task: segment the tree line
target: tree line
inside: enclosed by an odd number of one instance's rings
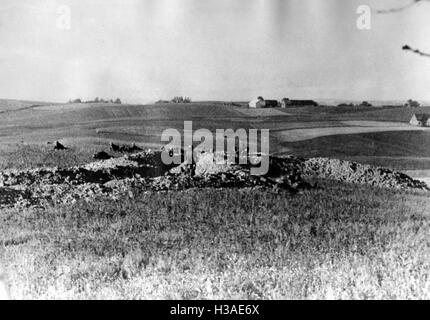
[[[114,100],[112,99],[108,100],[104,100],[106,99],[96,97],[94,100],[86,100],[86,101],[79,99],[81,98],[73,99],[73,100],[71,99],[67,102],[69,103],[107,103],[122,104],[122,103],[119,97]]]

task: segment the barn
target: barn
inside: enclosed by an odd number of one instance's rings
[[[265,107],[268,108],[275,108],[280,106],[278,101],[276,100],[265,100]]]
[[[312,100],[291,100],[287,98],[283,98],[281,102],[281,107],[284,108],[289,108],[305,106],[318,106],[318,103]]]
[[[414,114],[411,119],[410,122],[411,125],[425,127],[430,127],[430,115],[428,114]]]

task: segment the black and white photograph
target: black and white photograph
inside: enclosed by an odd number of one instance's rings
[[[159,314],[215,318],[229,315],[264,316],[264,301],[321,300],[430,300],[430,0],[0,0],[0,300],[151,300],[170,301]]]

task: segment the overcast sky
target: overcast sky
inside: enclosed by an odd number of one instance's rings
[[[88,99],[96,97],[111,98],[119,97],[128,102],[146,102],[159,99],[168,99],[175,95],[187,95],[196,100],[247,100],[259,95],[267,97],[366,99],[430,99],[430,60],[401,50],[404,44],[430,52],[430,4],[424,3],[401,13],[382,15],[372,14],[372,30],[359,30],[356,25],[358,5],[367,4],[376,9],[393,7],[409,2],[399,0],[86,0],[0,0],[0,97],[52,101],[62,101],[77,97]],[[69,6],[71,15],[70,29],[67,29],[67,13],[63,5]]]

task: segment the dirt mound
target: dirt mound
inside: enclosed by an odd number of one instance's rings
[[[93,159],[100,160],[105,160],[113,158],[113,156],[112,156],[107,153],[103,151],[96,153],[93,155]]]
[[[373,186],[400,189],[416,189],[429,190],[428,186],[423,182],[414,179],[403,173],[393,171],[389,169],[342,160],[323,158],[312,158],[303,162],[303,173],[307,176],[335,180],[350,183],[365,184]]]
[[[159,154],[147,152],[143,152],[138,154],[98,161],[85,165],[85,166],[62,169],[56,167],[52,168],[43,168],[27,170],[7,170],[0,172],[0,186],[7,187],[20,185],[29,186],[36,184],[69,184],[76,185],[88,183],[98,183],[102,184],[114,179],[119,179],[135,177],[137,175],[148,177],[154,177],[162,175],[172,166],[165,166],[161,161]]]
[[[5,188],[0,187],[0,207],[5,206],[7,206],[11,204],[17,204],[25,202],[26,203],[25,199],[29,197],[29,193],[24,190],[17,189]]]
[[[306,180],[311,177],[330,179],[352,183],[359,183],[382,187],[405,189],[427,189],[425,183],[413,179],[406,175],[386,169],[369,166],[341,160],[316,158],[307,160],[293,157],[278,158],[271,157],[268,173],[263,176],[251,176],[251,164],[239,165],[219,162],[225,155],[216,155],[208,153],[200,155],[195,165],[185,162],[179,166],[164,165],[161,160],[161,152],[145,152],[94,162],[83,166],[63,169],[57,168],[42,168],[30,170],[9,170],[0,172],[0,207],[9,206],[43,206],[50,203],[72,203],[79,199],[91,200],[98,196],[108,196],[115,198],[123,194],[133,197],[135,193],[146,191],[158,191],[181,190],[193,188],[267,188],[275,190],[286,190],[294,192],[311,187]]]
[[[139,147],[134,144],[132,146],[124,145],[117,145],[113,143],[110,144],[112,151],[120,153],[133,153],[141,151],[143,151],[143,149]]]
[[[28,170],[9,170],[0,172],[0,206],[12,205],[44,205],[48,203],[72,203],[79,199],[92,199],[97,196],[108,195],[114,198],[122,194],[133,196],[134,192],[154,191],[183,190],[193,188],[268,188],[289,190],[294,192],[301,188],[305,188],[309,186],[302,178],[298,167],[293,170],[272,170],[267,176],[252,176],[248,165],[221,164],[213,161],[213,155],[209,154],[201,155],[196,164],[191,165],[185,162],[179,166],[169,165],[164,165],[161,160],[161,152],[145,152],[90,163],[84,166],[63,169],[57,168],[43,168]],[[288,162],[284,159],[282,163]]]

